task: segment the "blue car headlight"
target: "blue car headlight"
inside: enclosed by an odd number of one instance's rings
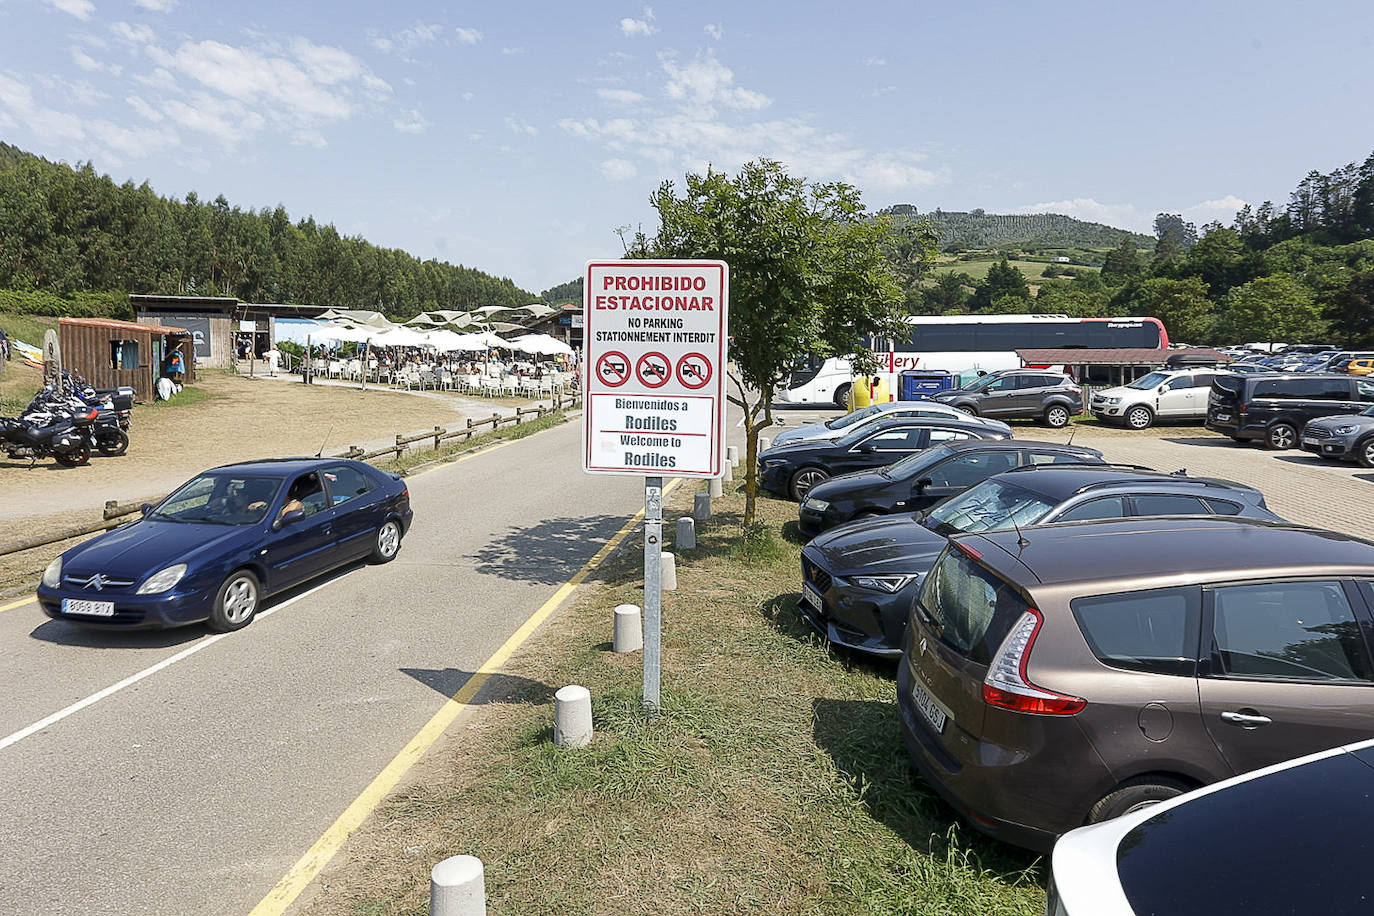
[[[850,581],[860,587],[889,594],[894,594],[911,582],[921,578],[921,574],[913,575],[896,575],[858,576],[850,577]]]
[[[184,562],[163,569],[149,577],[137,590],[137,594],[142,595],[163,593],[174,587],[184,576],[187,570],[187,566]]]
[[[60,556],[52,561],[46,568],[42,577],[42,585],[49,588],[56,588],[60,586],[62,569],[62,560]]]

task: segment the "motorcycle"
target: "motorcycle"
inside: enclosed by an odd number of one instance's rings
[[[52,386],[48,386],[38,392],[20,418],[39,428],[53,423],[65,412],[80,413],[93,408],[97,411],[95,422],[85,429],[89,447],[106,456],[121,456],[128,449],[129,439],[125,430],[131,426],[131,404],[123,409],[116,409],[117,402],[113,394],[102,395],[90,388],[76,389],[69,393]]]
[[[59,465],[73,467],[87,463],[90,457],[90,429],[94,424],[98,411],[89,407],[84,412],[55,414],[54,421],[46,425],[36,425],[22,418],[0,418],[0,448],[12,459],[30,458],[34,463],[41,458],[52,456]]]

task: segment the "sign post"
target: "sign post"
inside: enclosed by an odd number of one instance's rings
[[[584,281],[584,343],[585,389],[583,469],[586,473],[643,476],[645,484],[644,575],[644,706],[655,713],[661,701],[661,574],[663,475],[702,478],[719,477],[724,460],[725,378],[728,331],[728,267],[723,261],[653,260],[588,261]]]

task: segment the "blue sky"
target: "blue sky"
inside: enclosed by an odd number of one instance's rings
[[[380,244],[487,270],[534,292],[579,276],[583,260],[619,254],[616,227],[656,225],[647,198],[661,180],[770,155],[807,178],[851,181],[871,208],[910,202],[921,208],[1063,213],[1146,231],[1159,210],[1228,222],[1242,202],[1281,201],[1309,169],[1330,170],[1374,151],[1374,3],[1217,2],[1124,4],[1093,2],[701,2],[647,6],[630,3],[199,3],[188,0],[0,0],[0,139],[56,160],[89,160],[118,180],[148,181],[164,195],[220,195],[242,207],[284,206]]]

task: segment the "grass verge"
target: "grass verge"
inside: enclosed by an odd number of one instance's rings
[[[423,441],[414,444],[422,447],[417,451],[404,451],[399,459],[375,462],[375,466],[386,471],[403,475],[419,467],[442,462],[499,441],[520,439],[546,429],[560,425],[568,420],[564,411],[555,411],[542,417],[473,436],[460,442],[449,440],[449,444],[442,444],[438,450],[423,447]]]
[[[429,867],[455,853],[478,855],[486,865],[488,910],[493,914],[1020,914],[1044,912],[1038,859],[973,834],[909,772],[899,732],[893,666],[831,653],[796,615],[797,553],[794,504],[762,499],[759,524],[744,536],[739,523],[743,497],[729,492],[699,533],[699,548],[678,553],[679,590],[665,595],[663,710],[653,721],[640,711],[640,655],[614,655],[607,640],[615,604],[641,602],[639,551],[623,551],[511,663],[430,759],[415,784],[393,796],[352,840],[305,909],[313,916],[394,916],[426,913]],[[570,682],[588,686],[594,699],[596,738],[586,750],[560,750],[551,746],[552,692]],[[682,488],[673,501],[677,512],[689,508],[692,488]]]

